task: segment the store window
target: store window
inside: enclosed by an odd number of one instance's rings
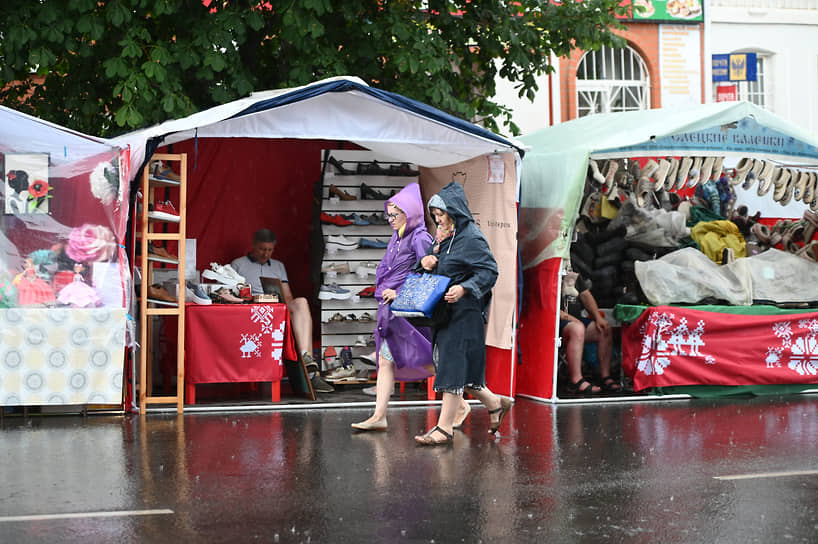
[[[744,82],[739,82],[738,91],[739,100],[745,100],[762,107],[766,107],[767,102],[766,97],[765,72],[765,58],[757,55],[757,62],[756,81]]]
[[[577,68],[577,117],[601,113],[644,110],[649,109],[650,99],[649,74],[645,63],[639,54],[629,47],[618,49],[604,47],[598,51],[590,51],[585,53]]]

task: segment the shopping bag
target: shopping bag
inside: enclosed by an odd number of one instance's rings
[[[421,274],[410,273],[407,277],[396,298],[391,304],[391,310],[394,315],[409,318],[432,318],[435,308],[442,299],[450,282],[450,277],[426,273]]]

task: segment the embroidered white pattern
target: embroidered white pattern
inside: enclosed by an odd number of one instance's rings
[[[784,357],[784,351],[789,349],[789,359],[786,366],[801,376],[815,376],[818,372],[818,319],[813,318],[799,320],[796,328],[807,331],[804,335],[797,334],[801,331],[796,330],[791,321],[773,323],[772,329],[775,336],[782,339],[781,348],[769,347],[766,360],[767,368],[772,368],[773,363],[778,367],[782,366],[781,361]]]
[[[714,365],[718,361],[712,356],[701,352],[700,347],[704,346],[705,320],[699,320],[695,329],[691,332],[687,325],[687,319],[682,317],[674,328],[675,313],[664,313],[651,315],[648,321],[653,327],[653,335],[647,334],[648,324],[643,325],[640,331],[642,339],[642,348],[636,365],[637,369],[647,375],[661,375],[670,364],[673,356],[703,357],[705,364]]]
[[[261,334],[255,334],[251,333],[247,334],[241,333],[241,341],[240,350],[242,354],[242,358],[249,358],[252,356],[261,357]]]

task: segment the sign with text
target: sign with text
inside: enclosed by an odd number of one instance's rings
[[[725,81],[756,81],[757,77],[757,57],[756,53],[737,53],[733,54],[716,54],[712,55],[712,79],[714,82]]]
[[[719,102],[738,101],[738,93],[737,84],[729,84],[727,85],[721,85],[717,86],[716,91],[716,101]]]
[[[701,103],[702,82],[701,65],[702,59],[700,46],[701,42],[701,35],[699,27],[675,25],[661,25],[659,29],[659,53],[662,107],[668,107],[697,104]]]

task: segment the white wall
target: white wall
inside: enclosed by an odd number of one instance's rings
[[[818,135],[818,0],[712,0],[709,5],[711,22],[710,49],[712,54],[723,54],[735,52],[757,52],[768,53],[765,70],[768,84],[767,109],[813,133]]]

